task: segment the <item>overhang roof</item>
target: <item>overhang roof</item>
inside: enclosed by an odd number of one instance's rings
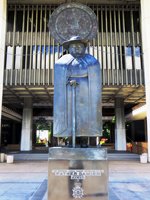
[[[52,106],[53,104],[53,98],[54,90],[53,86],[43,85],[38,86],[34,85],[35,86],[29,85],[31,86],[4,86],[3,93],[3,103],[4,105],[8,105],[16,107],[22,107],[24,100],[24,98],[29,98],[30,96],[33,100],[33,104],[42,104]],[[121,86],[103,86],[102,93],[102,103],[105,105],[109,105],[107,106],[114,104],[115,99],[116,97],[120,97],[124,98],[124,103],[127,104],[131,104],[135,105],[141,103],[145,103],[145,90],[144,86],[127,86],[123,85]]]
[[[87,1],[83,0],[77,0],[76,2],[80,3],[93,4],[129,4],[127,3],[131,4],[140,3],[140,0],[85,0]],[[25,3],[30,4],[58,4],[73,2],[70,0],[8,0],[8,3],[21,4],[27,4]]]

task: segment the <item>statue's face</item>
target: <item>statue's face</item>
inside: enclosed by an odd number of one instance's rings
[[[71,43],[69,46],[69,53],[74,57],[82,57],[85,53],[85,49],[86,49],[84,44],[80,42],[76,43],[78,42],[74,43]]]

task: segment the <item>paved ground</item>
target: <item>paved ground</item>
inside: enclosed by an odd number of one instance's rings
[[[47,200],[47,194],[46,190],[47,190],[47,161],[37,161],[31,162],[28,161],[24,162],[20,161],[12,164],[0,163],[0,200]],[[109,161],[109,200],[150,200],[150,164],[140,164],[139,161]]]
[[[146,164],[142,164],[137,161],[110,161],[109,168],[109,175],[110,173],[109,182],[110,200],[149,200],[150,198],[150,163]]]

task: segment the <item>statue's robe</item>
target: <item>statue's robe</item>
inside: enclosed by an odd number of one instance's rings
[[[68,54],[63,56],[56,62],[54,70],[54,126],[53,135],[56,137],[63,137],[72,136],[72,86],[68,83],[72,80],[76,80],[78,84],[76,88],[75,112],[76,130],[76,136],[86,136],[90,137],[95,136],[101,136],[102,128],[102,121],[101,98],[101,85],[100,66],[99,62],[92,56],[86,53],[82,58],[74,58],[72,55]]]

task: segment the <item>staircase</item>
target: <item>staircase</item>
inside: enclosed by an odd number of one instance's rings
[[[39,160],[43,161],[41,160],[45,161],[48,160],[48,153],[17,153],[13,154],[14,156],[14,160],[19,161],[33,161]]]
[[[108,151],[108,160],[140,160],[140,155],[133,153],[125,152],[121,152],[109,153]]]
[[[43,152],[45,153],[39,152],[11,152],[10,154],[14,155],[14,160],[19,161],[30,161],[41,160],[45,161],[48,160],[48,152]],[[124,151],[108,151],[108,160],[140,160],[140,155],[137,154]]]

